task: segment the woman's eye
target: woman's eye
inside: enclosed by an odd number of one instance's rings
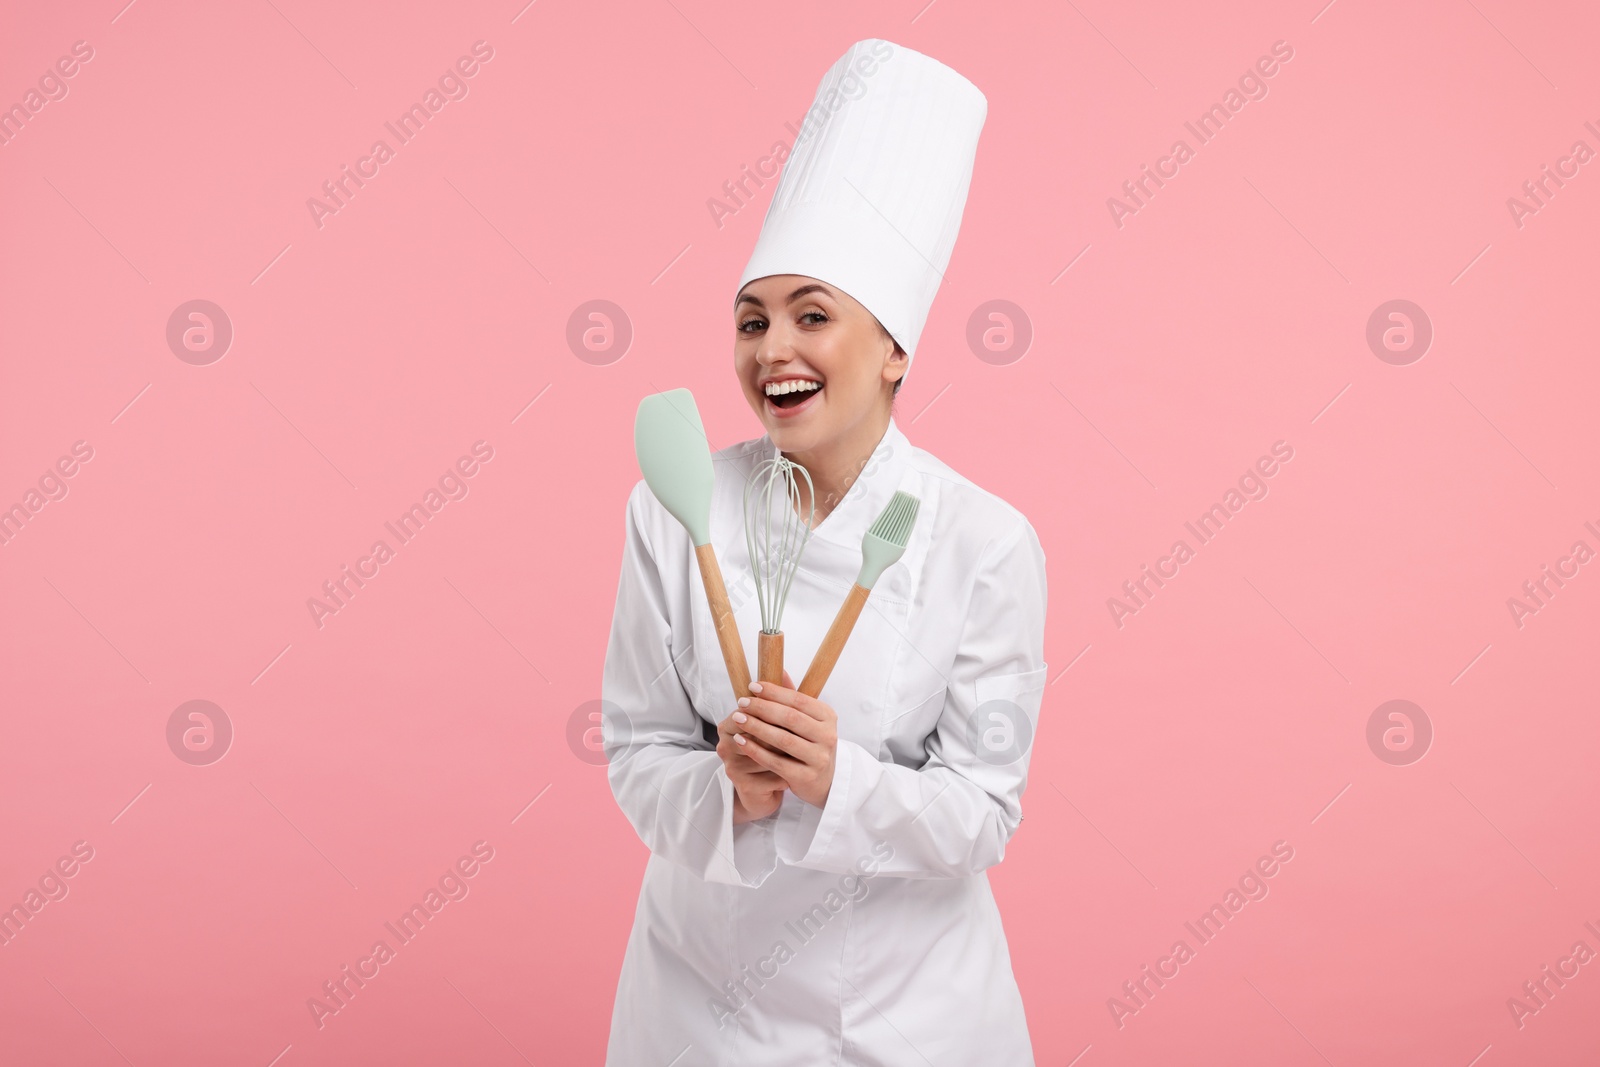
[[[753,332],[753,328],[759,328],[765,325],[764,320],[757,318],[752,318],[741,323],[735,328],[740,332]]]
[[[819,321],[812,324],[819,324],[828,321],[827,316],[823,313],[819,311],[813,311],[802,314],[802,320],[815,319]]]

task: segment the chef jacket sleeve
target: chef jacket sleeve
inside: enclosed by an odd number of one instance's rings
[[[650,850],[694,872],[706,881],[743,886],[758,886],[776,866],[773,818],[732,825],[735,790],[687,694],[672,657],[668,603],[657,559],[643,520],[644,509],[655,504],[643,480],[635,486],[627,506],[625,547],[602,681],[602,733],[610,786],[620,808]],[[698,592],[700,581],[695,574],[691,591]]]
[[[1042,652],[1047,597],[1044,554],[1033,528],[1022,518],[1016,527],[987,545],[979,561],[941,716],[926,742],[927,760],[920,769],[882,761],[860,745],[841,738],[837,744],[834,777],[826,803],[819,809],[786,792],[777,830],[777,854],[785,863],[829,872],[862,874],[863,866],[874,866],[877,874],[916,878],[963,877],[997,864],[1022,818],[1020,805],[1047,671]]]

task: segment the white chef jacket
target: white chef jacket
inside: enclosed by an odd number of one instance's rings
[[[829,796],[820,810],[786,790],[777,814],[733,826],[734,790],[715,748],[715,729],[736,707],[689,537],[641,480],[628,497],[624,553],[602,685],[609,781],[620,808],[651,851],[620,976],[606,1062],[609,1067],[904,1065],[1018,1067],[1035,1062],[1002,924],[987,876],[1022,819],[1020,804],[1047,671],[1042,650],[1047,598],[1044,554],[1034,530],[1020,512],[910,443],[892,420],[866,466],[804,548],[781,621],[787,671],[800,679],[859,571],[862,537],[897,488],[920,497],[920,510],[907,550],[879,579],[820,698],[838,713],[836,768]],[[743,488],[756,463],[777,453],[767,435],[716,452],[711,534],[752,668],[760,622],[743,527]]]

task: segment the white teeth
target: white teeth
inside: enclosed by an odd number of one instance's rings
[[[818,382],[796,379],[775,383],[767,383],[764,388],[766,396],[775,396],[797,391],[810,391],[820,389],[822,385]]]

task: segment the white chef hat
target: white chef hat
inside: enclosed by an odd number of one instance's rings
[[[841,289],[868,309],[908,355],[908,368],[957,237],[988,102],[983,93],[962,75],[928,56],[879,38],[857,41],[825,74],[784,166],[754,250],[740,278],[736,292],[752,280],[776,274],[808,275]]]

